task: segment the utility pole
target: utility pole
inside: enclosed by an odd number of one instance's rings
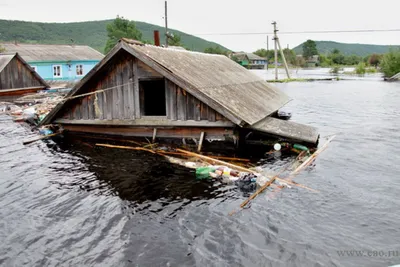
[[[280,51],[281,55],[285,68],[288,79],[290,79],[290,76],[287,63],[282,49],[280,43],[279,39],[277,39],[278,46]]]
[[[278,79],[277,66],[277,45],[278,45],[280,52],[285,68],[288,79],[290,79],[290,76],[286,60],[282,49],[280,43],[279,39],[277,35],[276,22],[271,23],[274,25],[274,31],[275,49],[275,61],[276,67],[275,72],[276,70],[275,76],[276,80]]]
[[[272,24],[274,25],[274,38],[273,36],[274,44],[274,51],[275,67],[275,80],[278,80],[278,63],[277,46],[277,33],[276,24],[275,20]]]
[[[165,47],[168,47],[168,26],[167,11],[167,1],[165,1]]]
[[[269,46],[269,37],[267,34],[267,56],[266,54],[267,63],[266,66],[268,71],[269,60],[268,56]]]

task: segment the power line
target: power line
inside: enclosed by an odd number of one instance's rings
[[[364,30],[336,30],[314,31],[292,31],[285,32],[283,31],[279,33],[281,34],[312,34],[339,33],[361,33],[382,32],[400,32],[400,29],[368,29]],[[206,33],[192,34],[195,35],[205,35],[209,36],[226,35],[224,36],[231,35],[264,35],[273,34],[273,32],[236,32],[231,33]]]

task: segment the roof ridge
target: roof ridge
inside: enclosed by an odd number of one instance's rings
[[[180,52],[185,53],[199,54],[207,56],[224,56],[226,55],[216,54],[212,54],[198,51],[194,51],[188,50],[183,47],[182,48],[184,49],[174,48],[175,47],[182,47],[180,46],[171,46],[167,47],[157,46],[150,44],[146,44],[143,46],[147,47],[151,47],[161,49],[165,49]],[[131,45],[130,43],[129,45]]]
[[[196,51],[187,50],[187,49],[181,46],[167,46],[169,47],[158,46],[151,44],[145,44],[137,40],[133,39],[125,38],[121,38],[121,42],[122,41],[129,45],[134,46],[139,46],[150,47],[160,49],[166,49],[181,52],[186,52],[190,53],[206,55],[211,56],[225,56],[223,55],[217,54],[213,54]],[[179,47],[183,48],[181,49],[177,48]]]

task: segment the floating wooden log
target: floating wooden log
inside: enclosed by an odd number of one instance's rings
[[[239,166],[223,161],[219,160],[215,160],[214,158],[206,156],[191,152],[180,149],[176,150],[179,151],[185,154],[191,155],[191,156],[200,158],[201,159],[217,163],[231,168],[240,171],[245,172],[252,173],[258,176],[262,175],[261,174],[250,169]],[[275,180],[276,179],[286,183],[306,189],[307,189],[311,191],[317,192],[319,192],[315,190],[306,186],[290,181],[284,180],[279,178],[275,176]],[[268,177],[272,180],[274,177]],[[300,155],[296,158],[296,160],[298,159]],[[281,174],[279,172],[278,176]],[[287,170],[288,166],[285,170]]]
[[[88,135],[79,135],[79,137],[87,138],[89,139],[93,139],[108,140],[121,142],[126,143],[131,143],[140,146],[146,145],[148,143],[138,142],[136,141],[123,139],[119,138],[115,138],[100,136],[95,136],[95,137]]]
[[[295,176],[302,170],[311,164],[319,154],[325,150],[330,142],[335,138],[335,134],[334,136],[330,137],[324,145],[316,151],[305,161],[302,164],[289,174],[289,176],[285,178],[278,178],[283,182],[296,183],[292,181],[292,178]],[[277,189],[273,191],[276,192],[277,190]]]
[[[23,141],[23,145],[25,145],[41,140],[46,139],[50,137],[56,136],[57,135],[61,133],[54,133],[52,134],[51,134],[44,136],[39,137],[31,140],[25,141]]]
[[[152,143],[155,143],[156,136],[157,132],[157,128],[154,128],[153,131]]]
[[[201,133],[198,146],[198,152],[200,152],[201,151],[204,138],[205,132],[201,132]]]
[[[295,186],[302,187],[300,188],[306,189],[312,191],[316,193],[319,193],[319,191],[306,186],[296,182],[282,179],[280,178],[276,178],[277,181],[281,181],[283,183],[289,184]]]
[[[275,181],[279,176],[281,174],[286,171],[289,167],[291,165],[288,165],[280,171],[267,182],[254,193],[239,206],[242,208],[244,208],[250,201],[256,197],[261,193]]]
[[[322,147],[317,150],[309,157],[298,167],[293,171],[290,173],[289,177],[288,177],[284,179],[290,180],[302,170],[308,166],[315,160],[318,155],[326,149],[329,144],[336,136],[335,134],[328,139]]]
[[[255,173],[255,172],[247,168],[246,168],[239,166],[223,161],[206,156],[202,155],[192,152],[187,151],[182,149],[175,149],[178,151],[194,157],[198,157],[198,158],[216,163],[229,167],[238,171],[253,173]]]
[[[237,158],[233,157],[217,156],[211,155],[213,156],[208,156],[213,159],[218,159],[234,161],[243,162],[250,162],[250,160],[249,159]],[[180,152],[176,152],[160,150],[155,150],[159,153],[169,155],[177,155],[182,156],[189,157],[189,155],[185,153]]]
[[[104,147],[115,148],[125,149],[132,150],[140,150],[149,152],[153,154],[158,154],[155,151],[141,147],[137,147],[121,146],[105,144],[96,144],[96,146]]]
[[[276,180],[277,178],[285,182],[289,182],[294,183],[290,180],[302,170],[312,163],[318,155],[326,149],[329,144],[335,137],[335,135],[332,135],[326,142],[323,146],[316,151],[309,157],[298,167],[293,171],[290,174],[288,178],[284,179],[278,178],[280,177],[278,176],[288,169],[287,168],[291,165],[289,165],[278,173],[278,174],[274,176],[265,184],[260,188],[240,205],[241,208],[245,207],[249,202],[262,192]],[[231,215],[235,213],[235,211],[234,211],[229,214]],[[298,157],[299,158],[300,157],[302,153],[300,153]]]

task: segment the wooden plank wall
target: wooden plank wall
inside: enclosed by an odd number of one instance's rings
[[[66,119],[77,120],[91,120],[96,119],[100,120],[125,119],[135,119],[135,106],[133,85],[134,81],[134,69],[135,59],[122,53],[115,57],[115,59],[105,65],[103,69],[98,71],[94,77],[89,81],[79,93],[80,94],[97,91],[103,91],[98,93],[73,100],[68,106],[64,112],[62,117]]]
[[[9,63],[3,70],[0,74],[0,89],[8,89],[25,88],[29,87],[42,86],[39,80],[31,73],[30,69],[25,66],[18,58],[14,57]]]
[[[166,104],[167,112],[167,118],[173,120],[193,120],[198,121],[202,120],[213,121],[227,121],[227,119],[219,113],[210,107],[193,96],[183,89],[179,87],[171,81],[166,81],[166,96],[167,106]]]
[[[140,80],[148,80],[153,78],[160,79],[162,76],[140,61],[138,61],[130,55],[119,55],[117,54],[112,62],[105,66],[103,71],[99,71],[87,84],[85,90],[81,90],[80,94],[112,88],[114,89],[77,99],[67,108],[62,117],[65,119],[78,120],[110,120],[114,119],[123,120],[130,120],[139,119],[143,114],[142,100],[143,94],[140,94],[139,86]],[[170,81],[165,80],[166,106],[166,117],[171,120],[220,121],[227,119],[211,108]]]

